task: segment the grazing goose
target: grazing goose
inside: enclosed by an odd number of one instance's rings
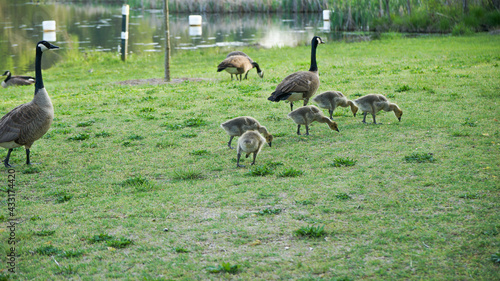
[[[30,76],[12,76],[10,71],[5,71],[5,73],[1,76],[7,76],[6,78],[1,84],[3,88],[6,88],[10,86],[19,86],[30,85],[34,83],[35,83],[35,78]]]
[[[324,108],[329,110],[330,118],[333,121],[333,112],[337,106],[346,107],[350,106],[352,112],[355,118],[358,108],[352,101],[347,99],[341,92],[337,91],[328,91],[315,96],[313,99],[314,102],[317,103],[320,108]]]
[[[246,153],[246,157],[247,159],[252,152],[253,154],[253,161],[251,165],[255,164],[256,157],[262,148],[266,140],[262,135],[255,131],[247,131],[239,138],[237,148],[237,167],[246,167],[239,164],[240,159],[242,152]]]
[[[232,56],[238,56],[236,55],[247,57],[250,62],[251,63],[253,64],[254,62],[247,54],[241,51],[235,51],[231,52],[225,57],[228,58]],[[257,72],[259,76],[259,77],[263,78],[264,72],[264,71],[260,69],[259,65],[257,64],[256,66]],[[245,79],[247,79],[247,75],[246,74]],[[231,77],[232,79],[232,75],[231,73]]]
[[[314,95],[318,88],[320,83],[318,73],[318,69],[316,59],[316,49],[318,45],[323,43],[322,39],[318,36],[314,36],[311,41],[312,45],[311,50],[311,63],[309,71],[301,71],[291,74],[284,79],[282,81],[268,99],[271,101],[278,102],[282,100],[286,100],[290,101],[290,107],[293,112],[293,101],[304,100],[304,106],[306,106],[310,98]]]
[[[260,123],[255,119],[251,117],[247,116],[243,116],[241,117],[237,117],[233,119],[229,120],[225,122],[220,125],[230,136],[228,144],[229,148],[233,149],[231,146],[231,142],[235,136],[240,136],[247,131],[252,130],[256,130],[260,133],[265,136],[266,140],[270,147],[271,147],[273,136],[267,131],[266,127],[260,125]]]
[[[43,84],[41,64],[42,54],[46,50],[60,48],[46,41],[41,41],[37,43],[36,50],[35,73],[36,79],[34,97],[32,101],[18,106],[4,116],[0,120],[0,146],[8,149],[7,156],[4,161],[5,167],[10,167],[9,161],[10,155],[15,147],[25,146],[26,151],[26,164],[30,165],[30,148],[33,143],[44,135],[48,130],[52,122],[54,115],[53,107],[49,96]]]
[[[223,60],[218,66],[217,72],[220,72],[224,70],[231,74],[231,79],[233,79],[233,74],[236,74],[236,77],[240,76],[240,82],[242,79],[242,74],[245,73],[245,79],[247,79],[248,72],[255,67],[259,76],[259,77],[263,78],[263,72],[260,68],[257,62],[252,61],[247,55],[232,55]]]
[[[306,130],[306,134],[304,135],[309,135],[308,125],[315,121],[322,123],[327,123],[331,130],[335,130],[339,132],[339,130],[336,122],[332,121],[325,116],[323,114],[320,109],[315,106],[304,106],[293,111],[288,114],[288,117],[292,119],[298,125],[297,134],[300,135],[300,126],[305,124]]]
[[[395,104],[388,101],[387,98],[382,95],[378,94],[370,94],[357,99],[353,102],[358,106],[360,110],[364,112],[363,115],[363,123],[366,123],[366,117],[368,112],[372,114],[373,119],[373,123],[376,124],[376,113],[382,110],[387,111],[394,111],[395,114],[399,121],[401,121],[401,117],[403,113],[401,109]]]

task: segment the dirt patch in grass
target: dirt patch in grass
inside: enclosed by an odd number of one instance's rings
[[[187,78],[183,77],[185,78],[179,78],[171,79],[171,81],[167,82],[162,78],[140,79],[136,79],[123,81],[115,82],[118,84],[123,85],[127,85],[131,86],[147,84],[151,85],[155,85],[171,83],[181,83],[185,81],[196,82],[207,81],[211,79],[203,78]]]

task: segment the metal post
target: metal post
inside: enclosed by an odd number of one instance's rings
[[[126,57],[128,49],[128,34],[129,14],[129,5],[126,4],[122,6],[122,22],[121,43],[121,60],[124,61],[126,60]]]

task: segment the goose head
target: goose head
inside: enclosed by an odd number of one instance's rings
[[[397,108],[396,108],[394,112],[395,112],[395,114],[399,121],[401,121],[401,117],[403,113],[403,111],[401,109]]]
[[[351,106],[351,110],[353,114],[354,117],[356,117],[356,113],[358,112],[358,107],[356,105],[352,105],[354,106]]]
[[[267,144],[268,142],[269,147],[272,147],[273,136],[272,135],[268,135],[265,137]]]
[[[331,130],[335,130],[335,131],[339,132],[338,126],[336,122],[332,121],[328,123],[328,127],[329,126]]]
[[[50,49],[59,49],[59,47],[52,44],[46,41],[39,41],[37,44],[37,49],[40,49],[41,52],[43,52]]]
[[[10,76],[11,74],[11,72],[7,70],[8,71],[3,72],[5,73],[1,75],[3,76]]]
[[[315,35],[312,39],[311,44],[316,46],[320,44],[324,44],[324,41],[320,38],[322,37],[316,36]]]
[[[260,78],[263,78],[264,74],[264,73],[263,69],[262,71],[257,62],[253,62],[250,64],[253,64],[251,65],[257,69],[257,72]]]

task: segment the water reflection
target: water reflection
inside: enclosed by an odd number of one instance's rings
[[[5,58],[0,65],[0,70],[10,70],[15,74],[33,70],[34,61],[34,44],[43,38],[42,21],[55,20],[57,27],[57,44],[62,48],[58,55],[44,61],[44,68],[48,67],[67,52],[76,50],[88,52],[94,51],[119,52],[121,28],[121,6],[86,5],[74,4],[29,4],[6,0],[0,0],[0,57]],[[319,34],[326,40],[334,35],[325,28],[321,13],[317,14],[294,14],[290,15],[262,14],[231,14],[227,15],[209,14],[203,15],[202,26],[196,30],[190,28],[187,14],[170,15],[171,46],[175,55],[175,51],[215,47],[226,47],[230,49],[241,46],[250,45],[267,47],[280,46],[294,46],[308,43],[314,34]],[[130,10],[129,53],[164,52],[164,19],[162,10]]]

